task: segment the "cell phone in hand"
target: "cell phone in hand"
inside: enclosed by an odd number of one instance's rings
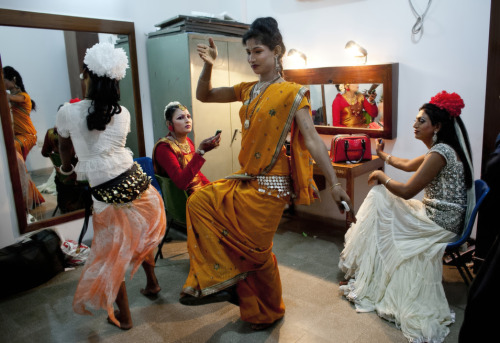
[[[219,130],[216,131],[215,136],[216,136],[222,132],[223,131],[219,129]]]
[[[347,203],[345,202],[347,201],[341,201],[341,204],[343,208],[347,213],[348,211],[349,213],[350,209]]]

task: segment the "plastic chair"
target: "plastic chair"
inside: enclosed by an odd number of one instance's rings
[[[488,185],[482,180],[475,180],[475,186],[476,204],[471,214],[471,216],[466,228],[459,239],[454,242],[448,244],[445,251],[444,258],[447,258],[451,259],[451,264],[457,267],[458,270],[466,285],[469,286],[470,282],[473,278],[460,253],[459,249],[470,237],[477,213],[480,206],[489,191]]]
[[[161,188],[155,176],[153,162],[151,158],[146,156],[147,157],[143,157],[135,158],[134,161],[138,163],[146,174],[151,177],[152,182],[151,183],[158,191],[161,195]]]
[[[188,198],[188,193],[185,191],[178,188],[170,178],[156,174],[155,176],[159,184],[161,189],[168,220],[167,221],[167,228],[163,239],[158,247],[158,251],[155,257],[155,263],[159,256],[163,259],[162,248],[165,241],[168,241],[167,236],[171,227],[174,225],[178,225],[186,229],[186,202]]]

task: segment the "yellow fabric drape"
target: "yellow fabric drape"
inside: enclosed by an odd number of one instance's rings
[[[32,107],[30,96],[24,92],[19,93],[19,95],[23,95],[25,99],[24,102],[11,102],[11,110],[13,118],[13,126],[15,138],[15,148],[22,155],[25,161],[29,152],[36,143],[37,138],[36,136],[37,132],[31,120],[30,115]]]
[[[187,203],[187,240],[190,259],[190,272],[183,289],[184,293],[199,297],[209,295],[236,284],[238,293],[241,318],[252,323],[272,323],[284,315],[285,308],[281,295],[281,283],[276,259],[272,251],[272,241],[286,203],[290,199],[277,197],[277,193],[260,191],[256,180],[225,179],[214,182],[191,195]],[[244,102],[239,114],[242,125],[248,118],[250,122],[248,129],[242,128],[242,144],[239,160],[241,168],[236,174],[259,175],[292,175],[294,189],[298,190],[297,199],[300,203],[311,203],[315,186],[312,180],[312,164],[301,135],[292,123],[295,110],[309,106],[305,89],[294,83],[285,82],[270,85],[263,95],[248,104],[249,94],[254,83],[242,83],[234,87],[237,100]],[[290,126],[292,126],[292,159],[291,166],[283,144]]]

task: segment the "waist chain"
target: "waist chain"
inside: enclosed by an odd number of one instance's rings
[[[151,182],[151,178],[145,174],[140,166],[135,161],[131,168],[130,168],[115,178],[97,186],[91,188],[90,191],[92,195],[96,200],[111,204],[117,205],[130,203],[141,196],[148,188]],[[89,218],[91,213],[92,200],[90,196],[86,198],[90,199],[85,203],[85,218],[82,230],[79,237],[78,246],[78,250],[85,234],[87,230]]]

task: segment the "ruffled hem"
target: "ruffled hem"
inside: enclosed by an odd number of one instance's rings
[[[415,200],[406,201],[391,194],[382,186],[372,188],[359,211],[357,223],[350,228],[345,236],[346,246],[342,252],[339,267],[346,273],[346,277],[354,277],[347,285],[339,287],[347,299],[354,303],[358,312],[367,312],[376,311],[381,317],[396,323],[410,342],[442,342],[449,332],[448,325],[454,322],[454,317],[450,311],[442,285],[442,257],[447,244],[454,236],[451,232],[444,230],[425,216],[425,209],[421,203]]]
[[[91,251],[81,275],[73,301],[73,308],[76,313],[83,314],[92,314],[87,308],[107,310],[109,318],[119,326],[114,315],[113,305],[121,284],[124,280],[126,272],[130,267],[130,277],[131,279],[144,260],[149,264],[154,265],[154,250],[162,239],[166,228],[166,219],[161,196],[151,185],[141,199],[134,200],[131,206],[123,207],[108,206],[100,215],[94,214],[93,219],[94,234]]]

